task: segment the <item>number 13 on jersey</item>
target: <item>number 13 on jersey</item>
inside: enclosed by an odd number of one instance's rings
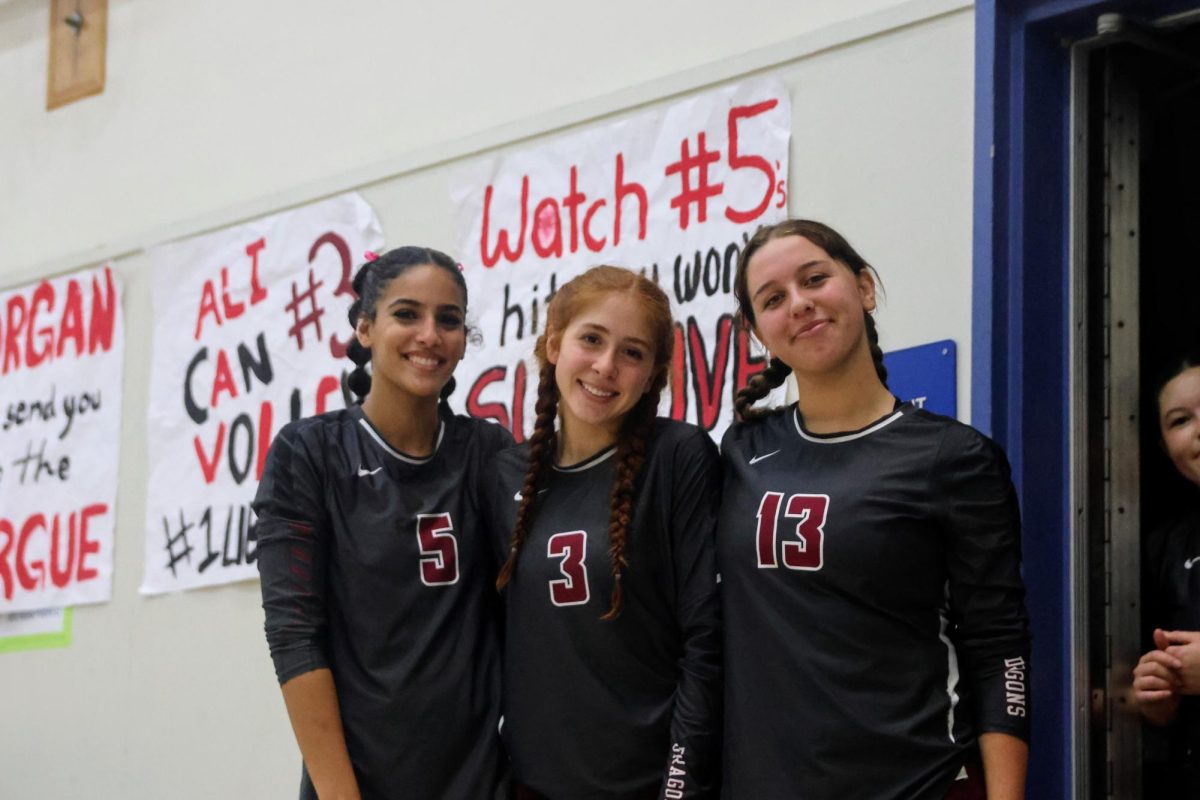
[[[828,495],[793,494],[784,501],[784,492],[767,492],[763,495],[757,514],[756,543],[758,568],[773,569],[778,567],[781,559],[784,566],[793,570],[815,571],[822,568],[824,528],[829,504]],[[779,531],[781,511],[785,530],[784,540],[780,543]],[[788,520],[796,520],[790,533]]]

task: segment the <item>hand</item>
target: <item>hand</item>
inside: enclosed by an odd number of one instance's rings
[[[1182,677],[1180,673],[1183,663],[1180,658],[1168,652],[1171,645],[1166,633],[1157,628],[1154,632],[1154,639],[1157,649],[1144,654],[1133,671],[1134,698],[1143,717],[1153,725],[1167,725],[1177,714]]]
[[[1156,630],[1156,646],[1182,663],[1178,669],[1180,680],[1179,693],[1187,695],[1200,694],[1200,631],[1169,631],[1161,632],[1167,645],[1164,649],[1158,640]]]

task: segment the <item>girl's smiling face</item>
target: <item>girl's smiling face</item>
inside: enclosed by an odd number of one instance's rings
[[[1159,394],[1158,401],[1160,429],[1165,450],[1178,471],[1193,484],[1200,486],[1200,367],[1192,367],[1181,372],[1165,384]]]
[[[547,338],[547,360],[555,366],[555,379],[560,397],[559,410],[565,434],[589,441],[611,442],[615,439],[624,419],[649,388],[655,369],[654,336],[644,310],[636,297],[626,293],[611,292],[586,306],[573,317],[561,333]]]
[[[437,397],[464,355],[467,338],[463,295],[453,277],[440,267],[427,264],[408,268],[390,281],[380,296],[373,319],[361,318],[355,335],[364,347],[370,348],[373,386],[384,383],[394,390],[416,397]]]
[[[817,376],[843,367],[861,353],[870,360],[864,313],[875,309],[875,284],[868,269],[856,275],[846,265],[832,259],[824,249],[798,234],[770,240],[754,253],[747,267],[747,292],[754,314],[753,329],[766,348],[800,375]]]

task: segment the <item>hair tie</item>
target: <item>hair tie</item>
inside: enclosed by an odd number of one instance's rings
[[[372,262],[378,259],[379,257],[377,253],[371,250],[367,250],[364,254],[364,257],[367,262]]]
[[[463,264],[460,261],[456,266],[460,272],[463,272],[464,270]]]

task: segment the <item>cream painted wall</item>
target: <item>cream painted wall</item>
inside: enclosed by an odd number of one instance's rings
[[[888,293],[879,321],[886,350],[948,337],[959,341],[959,407],[969,408],[973,15],[969,4],[952,0],[760,0],[651,3],[611,0],[600,14],[565,13],[563,3],[535,0],[504,4],[355,2],[336,5],[302,0],[187,4],[165,0],[112,0],[106,93],[49,113],[44,110],[47,9],[46,0],[0,1],[0,286],[14,285],[112,256],[124,283],[127,338],[113,601],[75,610],[73,643],[67,649],[0,655],[0,798],[260,798],[293,796],[300,765],[262,637],[256,582],[149,599],[138,597],[147,471],[144,422],[149,380],[150,286],[141,247],[356,187],[379,212],[388,242],[454,242],[448,188],[454,160],[479,151],[521,146],[522,141],[760,70],[779,74],[790,89],[794,112],[791,157],[791,212],[830,221],[879,269]]]
[[[14,0],[0,9],[0,138],[6,154],[0,161],[0,278],[74,254],[141,239],[168,226],[268,195],[510,123],[789,39],[846,19],[902,4],[897,0],[744,0],[740,2],[608,0],[600,13],[581,14],[577,4],[544,0],[492,3],[446,0],[436,3],[360,0],[332,5],[318,0],[211,0],[199,6],[177,0],[111,0],[106,91],[48,114],[44,109],[48,0]]]

